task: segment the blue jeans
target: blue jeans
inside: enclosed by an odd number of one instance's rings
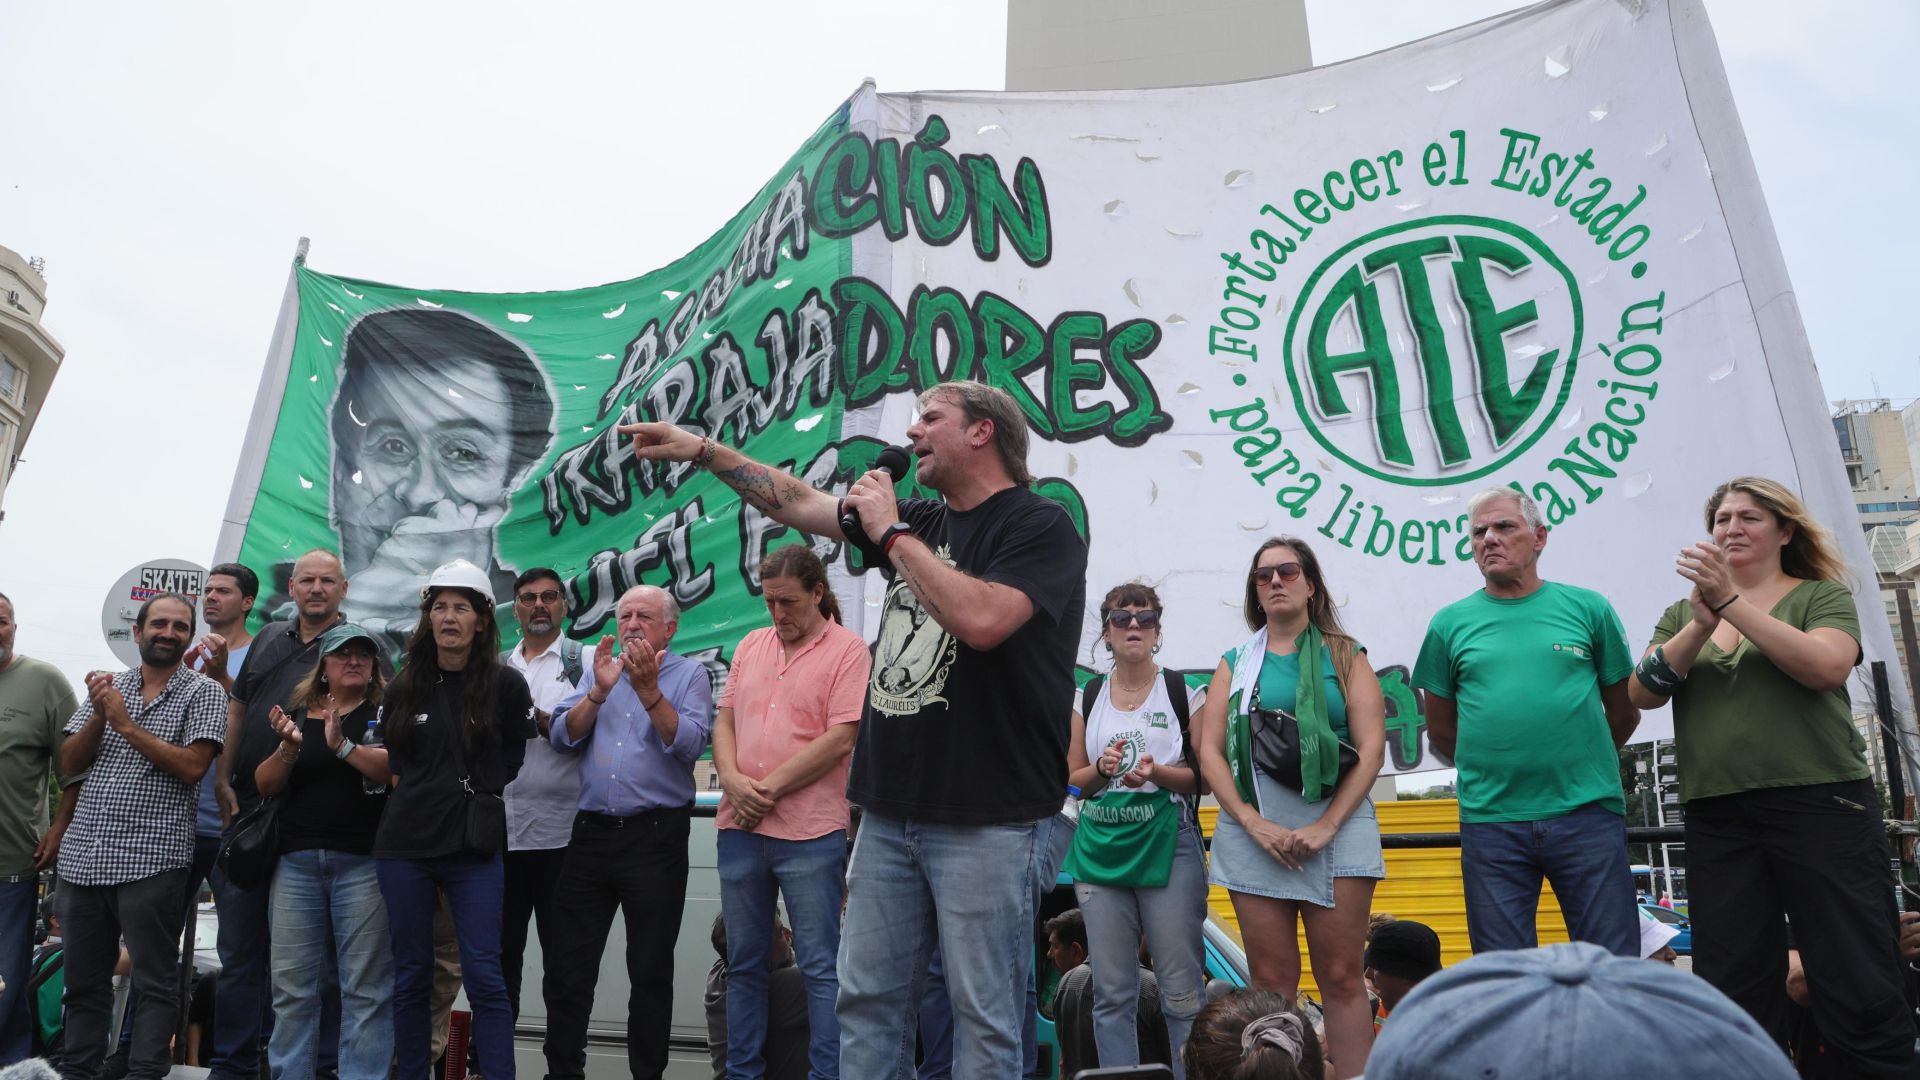
[[[4,988],[0,988],[0,1068],[31,1057],[32,1035],[27,995],[32,955],[37,899],[37,874],[19,874],[20,880],[0,880],[0,980],[4,980]]]
[[[769,1021],[768,978],[776,895],[783,896],[792,926],[795,960],[805,978],[808,998],[810,1080],[837,1080],[839,1073],[839,1029],[835,1014],[839,986],[836,971],[847,846],[844,830],[807,840],[782,840],[731,827],[717,833],[717,864],[728,948],[726,1007],[728,1031],[727,1073],[730,1080],[757,1080],[765,1075],[764,1049]]]
[[[396,1080],[428,1080],[433,1067],[428,999],[434,972],[433,925],[438,891],[445,891],[458,939],[463,983],[473,1013],[473,1027],[488,1080],[514,1080],[513,1019],[500,958],[504,884],[502,858],[455,854],[420,860],[380,858],[376,860],[380,889],[386,903],[393,957],[393,1046]]]
[[[386,912],[374,859],[367,855],[316,849],[282,854],[272,882],[272,991],[277,1020],[268,1045],[272,1080],[313,1080],[322,1054],[322,1006],[326,987],[317,974],[327,969],[330,959],[337,970],[341,1003],[337,1061],[339,1080],[386,1080],[393,1055],[393,970]]]
[[[919,1002],[918,1030],[921,1061],[914,1075],[915,1080],[953,1080],[953,1008],[946,989],[944,967],[937,936]]]
[[[956,1026],[956,1080],[1006,1080],[1022,1073],[1021,1019],[1032,941],[1034,848],[1042,839],[1038,822],[953,827],[868,814],[864,817],[855,844],[848,876],[848,903],[839,957],[842,1073],[865,1080],[908,1076],[912,1071],[916,1004],[921,998],[934,939],[939,936]]]
[[[1195,1016],[1205,1002],[1204,925],[1209,884],[1198,830],[1183,826],[1176,845],[1167,885],[1151,889],[1077,883],[1076,892],[1085,923],[1094,985],[1093,1026],[1099,1061],[1103,1067],[1139,1064],[1138,1019],[1139,982],[1136,958],[1143,931],[1154,961],[1176,1079],[1186,1076],[1180,1054]]]
[[[1536,918],[1543,876],[1553,887],[1572,938],[1602,946],[1618,956],[1639,956],[1639,921],[1622,817],[1597,804],[1589,804],[1563,816],[1530,822],[1461,824],[1462,874],[1471,944],[1475,953],[1537,947]]]
[[[213,1056],[208,1063],[209,1080],[254,1080],[260,1073],[262,1040],[272,1021],[268,964],[270,945],[270,886],[246,890],[228,881],[223,871],[216,866],[210,875],[219,918],[217,949],[222,968],[215,985]]]

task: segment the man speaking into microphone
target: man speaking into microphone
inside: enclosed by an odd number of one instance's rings
[[[1065,793],[1067,725],[1084,603],[1086,548],[1062,507],[1030,491],[1027,429],[1018,406],[1006,392],[974,381],[954,381],[921,393],[918,418],[907,431],[921,484],[943,496],[940,500],[896,500],[888,473],[876,469],[859,478],[842,500],[714,442],[668,424],[625,424],[641,460],[694,462],[711,471],[769,517],[806,533],[843,538],[890,579],[848,786],[848,799],[864,811],[849,867],[847,908],[839,958],[842,1077],[893,1076],[912,1042],[917,978],[925,971],[938,929],[956,1021],[956,1080],[1000,1080],[1023,1072],[1020,1029],[1034,912],[1028,868]]]

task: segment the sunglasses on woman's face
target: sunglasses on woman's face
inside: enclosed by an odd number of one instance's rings
[[[1291,582],[1300,578],[1303,572],[1301,564],[1297,562],[1288,562],[1277,565],[1256,567],[1252,572],[1251,577],[1256,584],[1268,585],[1276,575],[1283,582]]]
[[[1157,629],[1160,621],[1160,612],[1150,609],[1135,611],[1117,609],[1109,612],[1106,618],[1107,623],[1117,629],[1123,629],[1134,624],[1145,630]]]

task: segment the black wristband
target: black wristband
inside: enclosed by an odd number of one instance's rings
[[[1732,603],[1740,598],[1740,594],[1735,593],[1720,605],[1710,608],[1711,612],[1717,615]]]
[[[590,692],[586,696],[587,700],[598,706],[605,704],[606,698],[604,697],[597,699],[593,698]]]

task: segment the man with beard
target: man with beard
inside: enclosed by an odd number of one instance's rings
[[[502,916],[502,964],[513,1015],[518,1018],[529,919],[535,922],[543,956],[552,948],[554,927],[553,900],[580,800],[579,757],[559,754],[549,742],[552,714],[580,680],[583,671],[581,644],[563,635],[564,591],[557,571],[543,567],[525,571],[515,580],[513,614],[522,634],[520,643],[500,654],[502,664],[520,672],[527,681],[535,707],[539,738],[529,742],[521,771],[505,790],[509,846],[504,858],[505,883]]]
[[[170,1071],[168,1049],[180,1003],[175,968],[184,913],[181,899],[193,854],[194,816],[198,788],[226,734],[225,695],[217,682],[182,665],[196,622],[191,600],[165,592],[143,603],[134,624],[141,665],[115,675],[95,671],[87,679],[88,698],[66,724],[62,756],[65,774],[88,772],[59,856],[61,918],[66,938],[66,1077],[93,1080],[104,1057],[113,998],[112,977],[123,935],[140,1001],[131,1021],[134,1030],[128,1075],[136,1080],[158,1080]]]
[[[259,584],[257,575],[242,563],[219,563],[209,570],[201,598],[201,619],[208,632],[186,652],[183,665],[208,676],[230,692],[253,641],[246,623],[255,602]],[[185,884],[184,902],[190,919],[201,884],[210,880],[226,824],[219,799],[217,779],[225,756],[216,757],[201,784],[196,811],[194,853]],[[102,1080],[115,1080],[126,1075],[132,1035],[131,1026],[122,1026],[118,1049],[106,1060],[101,1072]],[[129,1012],[138,1008],[138,992],[130,997]]]

